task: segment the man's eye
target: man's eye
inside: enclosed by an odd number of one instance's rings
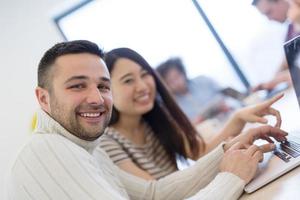
[[[77,85],[73,85],[68,88],[72,89],[80,89],[84,88],[84,85],[82,84],[75,84]]]
[[[98,88],[100,91],[110,91],[110,86],[103,85],[99,85]]]

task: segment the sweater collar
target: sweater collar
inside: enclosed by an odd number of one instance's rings
[[[72,134],[56,121],[47,113],[44,111],[40,109],[38,112],[37,119],[37,126],[35,132],[39,134],[57,134],[62,136],[66,138],[72,142],[80,146],[85,149],[90,153],[94,152],[93,151],[99,143],[100,141],[100,137],[97,139],[93,141],[88,141],[81,139],[76,136]]]

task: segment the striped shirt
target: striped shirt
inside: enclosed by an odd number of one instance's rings
[[[227,172],[219,172],[218,168],[223,156],[223,149],[221,144],[214,150],[199,160],[191,167],[182,171],[178,171],[156,181],[146,181],[123,171],[116,167],[104,151],[100,148],[96,148],[99,144],[99,139],[92,141],[86,141],[78,138],[70,133],[43,111],[38,116],[37,131],[32,137],[23,147],[19,153],[10,171],[8,183],[8,199],[11,200],[121,200],[139,200],[143,199],[148,200],[180,200],[184,199],[195,200],[207,200],[214,199],[233,200],[238,198],[243,191],[244,181],[235,175]]]
[[[176,163],[172,162],[172,161],[158,139],[154,134],[150,126],[148,124],[145,131],[146,136],[144,145],[137,145],[132,142],[112,127],[107,128],[104,135],[101,137],[100,147],[105,150],[114,163],[117,164],[129,159],[134,163],[140,168],[147,172],[156,179],[161,178],[178,170],[177,169]]]

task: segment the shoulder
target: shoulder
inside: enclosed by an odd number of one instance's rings
[[[125,138],[118,132],[114,129],[112,128],[108,128],[104,131],[106,132],[101,136],[99,146],[100,147],[104,150],[110,155],[115,153],[115,151],[120,152],[118,153],[123,152],[123,148],[124,149],[128,146],[128,142],[126,138]]]
[[[219,90],[220,88],[219,84],[214,80],[211,78],[207,76],[201,75],[202,76],[194,77],[196,78],[190,80],[190,86],[194,88],[197,88],[197,91],[199,88],[206,89],[207,89],[215,91]]]
[[[102,146],[102,145],[107,143],[110,144],[119,144],[124,142],[124,139],[122,135],[120,135],[120,133],[113,128],[109,127],[107,129],[106,127],[104,134],[101,136],[100,141],[100,146]]]
[[[52,151],[63,153],[62,151],[66,149],[79,151],[83,151],[84,149],[78,145],[74,143],[68,139],[60,135],[56,134],[34,134],[32,138],[28,145],[29,146],[36,149],[41,151],[45,151],[44,153],[46,153],[46,151]],[[90,154],[86,151],[83,152],[85,152],[88,154]]]
[[[69,141],[65,138],[59,135],[55,134],[44,134],[34,133],[28,142],[24,145],[21,152],[25,152],[29,150],[27,149],[32,149],[37,150],[44,153],[48,150],[52,148],[57,148],[68,145],[67,146],[71,145],[71,142]]]
[[[100,147],[106,149],[106,147],[110,147],[114,146],[115,147],[119,146],[121,148],[126,148],[129,146],[130,146],[131,142],[127,139],[120,133],[115,129],[111,127],[108,127],[105,131],[103,135],[101,136],[100,141]]]
[[[54,134],[37,134],[39,133],[33,135],[30,139],[22,148],[17,155],[10,170],[10,180],[17,180],[22,184],[29,181],[23,179],[26,177],[31,179],[35,176],[48,176],[57,177],[57,172],[59,171],[64,174],[67,170],[69,174],[70,173],[78,174],[80,170],[80,166],[82,167],[88,165],[95,164],[92,157],[89,153],[79,146],[73,143],[62,136]],[[46,182],[48,181],[45,179],[38,179]]]
[[[82,148],[62,136],[55,134],[37,134],[39,133],[33,135],[30,139],[22,148],[19,152],[15,160],[14,167],[16,166],[16,163],[21,162],[44,163],[48,163],[52,159],[63,163],[73,159],[78,159],[78,157],[83,158],[90,158],[90,154]]]

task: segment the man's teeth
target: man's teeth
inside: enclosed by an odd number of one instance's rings
[[[85,117],[92,117],[90,118],[94,117],[98,117],[102,114],[98,113],[81,113],[80,116]]]

